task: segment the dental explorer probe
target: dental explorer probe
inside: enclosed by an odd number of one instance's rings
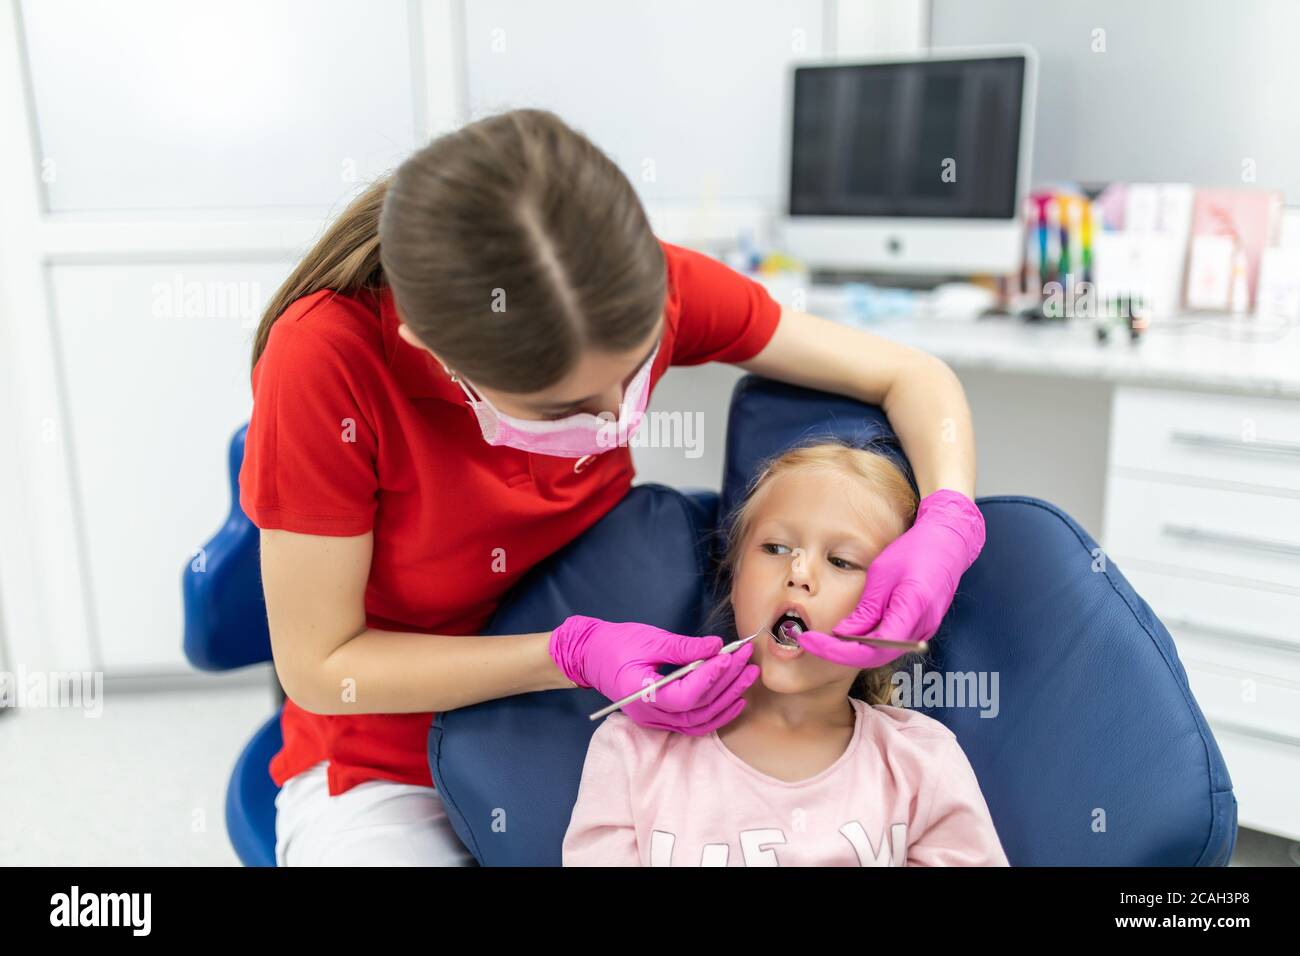
[[[702,658],[677,669],[650,685],[602,708],[589,716],[589,720],[597,720],[613,712],[655,690],[693,671],[714,658]],[[843,639],[854,640],[876,646],[899,648],[906,648],[914,651],[925,652],[928,648],[928,641],[898,641],[890,639],[854,636],[834,635]],[[754,634],[726,645],[717,653],[729,655],[762,634],[761,630]],[[800,629],[793,622],[787,621],[781,625],[782,634],[791,639],[797,638]]]
[[[704,664],[722,654],[731,654],[763,633],[761,630],[748,637],[743,638],[726,645],[713,657],[706,657],[689,663],[671,672],[652,684],[604,707],[590,715],[589,720],[596,720],[611,713],[657,689],[694,671]]]

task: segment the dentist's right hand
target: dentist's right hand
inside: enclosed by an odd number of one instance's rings
[[[759,666],[747,664],[753,649],[751,643],[728,655],[719,654],[724,642],[719,636],[696,637],[680,635],[650,625],[607,622],[597,618],[576,615],[569,617],[551,633],[548,649],[559,669],[578,686],[594,688],[613,701],[644,689],[662,677],[656,667],[661,664],[683,665],[707,656],[712,659],[688,675],[654,691],[652,700],[636,699],[621,710],[639,725],[694,735],[705,735],[733,720],[746,705],[741,696],[759,676]]]

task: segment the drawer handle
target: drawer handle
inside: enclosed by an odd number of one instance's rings
[[[1300,557],[1300,546],[1293,543],[1206,530],[1183,525],[1172,525],[1167,523],[1162,526],[1162,532],[1167,536],[1199,544],[1221,545],[1246,549],[1267,551],[1284,555]]]
[[[1229,628],[1214,624],[1207,624],[1185,616],[1168,616],[1157,614],[1159,618],[1169,630],[1180,629],[1194,631],[1212,637],[1300,654],[1300,643],[1294,643],[1284,639],[1266,636]]]
[[[1300,458],[1300,443],[1281,441],[1245,441],[1202,433],[1175,431],[1170,434],[1173,442],[1197,447]]]

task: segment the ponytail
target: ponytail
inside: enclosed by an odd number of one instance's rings
[[[352,201],[319,239],[277,290],[263,312],[253,341],[252,362],[254,366],[264,350],[273,325],[294,300],[328,288],[345,296],[364,289],[377,290],[384,285],[384,275],[380,264],[378,222],[388,184],[387,176],[370,186]]]

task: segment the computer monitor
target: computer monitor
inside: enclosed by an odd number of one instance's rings
[[[794,66],[787,96],[790,142],[787,158],[788,205],[783,222],[783,247],[815,271],[953,276],[1014,273],[1021,265],[1024,243],[1020,214],[1029,179],[1036,58],[1030,47],[935,51],[906,58]]]

